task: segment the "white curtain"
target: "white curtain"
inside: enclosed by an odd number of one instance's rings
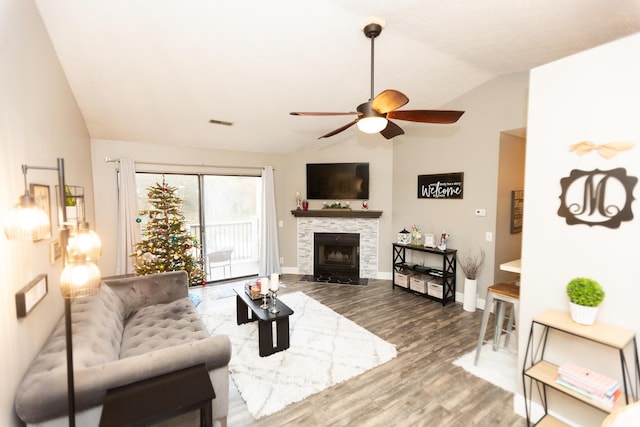
[[[132,159],[121,158],[119,162],[118,187],[118,225],[117,248],[116,275],[135,273],[134,266],[136,259],[130,256],[136,243],[140,241],[140,227],[136,221],[138,214],[135,165]]]
[[[271,273],[280,273],[277,227],[277,222],[274,187],[273,176],[273,168],[270,166],[265,166],[262,171],[262,202],[260,248],[260,276],[270,276]]]

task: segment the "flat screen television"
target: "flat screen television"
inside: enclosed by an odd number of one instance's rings
[[[307,199],[341,200],[360,199],[364,200],[369,199],[369,163],[312,163],[306,165]]]

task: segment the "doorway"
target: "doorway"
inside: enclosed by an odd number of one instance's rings
[[[526,151],[526,128],[501,131],[499,156],[495,238],[495,255],[494,278],[493,283],[510,282],[514,281],[514,273],[500,270],[500,264],[521,258],[521,246],[522,238],[521,227],[515,227],[514,216],[515,212],[514,205],[514,195],[522,194],[524,187],[525,159]]]

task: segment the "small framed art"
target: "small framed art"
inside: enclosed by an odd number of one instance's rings
[[[45,274],[40,274],[33,280],[15,295],[17,317],[20,318],[26,317],[37,304],[45,297],[48,292],[48,276]]]
[[[30,184],[30,191],[35,201],[36,206],[40,208],[46,213],[49,220],[49,226],[48,233],[42,238],[49,238],[51,235],[51,212],[50,191],[50,187],[46,185],[36,184]]]

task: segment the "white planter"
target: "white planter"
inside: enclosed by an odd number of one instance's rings
[[[464,287],[464,294],[463,309],[469,312],[473,312],[476,310],[477,288],[477,279],[469,279],[465,278]]]
[[[592,307],[584,306],[576,304],[570,302],[570,313],[573,320],[577,323],[585,325],[592,325],[595,321],[598,311],[598,307]]]

